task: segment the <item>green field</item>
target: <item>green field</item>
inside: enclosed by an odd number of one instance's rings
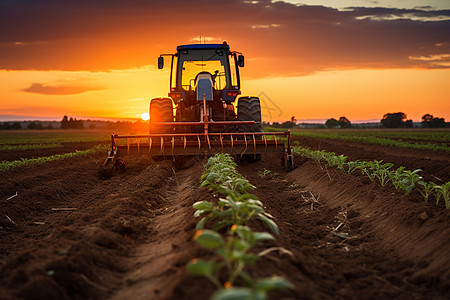
[[[9,131],[0,131],[0,146],[11,145],[38,144],[52,144],[74,142],[86,142],[97,141],[101,142],[110,140],[111,131],[101,130],[50,130],[46,131],[38,130],[13,130]]]
[[[439,130],[407,129],[399,129],[397,130],[387,129],[305,129],[291,129],[291,135],[315,138],[319,138],[340,140],[354,142],[364,143],[415,149],[429,150],[450,152],[450,148],[448,144],[450,141],[450,130],[441,129]],[[286,131],[287,129],[281,128],[265,127],[263,131]]]
[[[62,143],[94,142],[94,144],[101,144],[79,152],[75,147],[72,152],[67,153],[64,151],[59,154],[50,155],[39,157],[27,158],[23,158],[15,160],[5,160],[0,162],[0,172],[6,171],[10,169],[19,167],[46,163],[46,162],[64,159],[71,157],[107,151],[108,145],[101,145],[110,140],[110,132],[105,130],[50,130],[46,131],[38,130],[13,130],[9,131],[0,131],[0,151],[42,150],[40,149],[63,148]]]

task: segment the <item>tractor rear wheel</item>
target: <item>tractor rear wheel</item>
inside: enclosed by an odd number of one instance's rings
[[[257,97],[240,97],[238,100],[237,116],[239,121],[255,121],[256,123],[252,125],[239,125],[239,132],[262,132],[261,121],[261,110],[260,99]]]
[[[150,103],[150,133],[173,133],[173,127],[169,126],[162,126],[152,125],[152,122],[174,122],[173,109],[172,100],[169,98],[153,98]]]
[[[241,97],[238,99],[237,116],[239,121],[255,121],[255,124],[251,125],[238,125],[238,132],[262,132],[261,117],[261,110],[260,99],[257,97]],[[242,156],[242,157],[251,162],[253,162],[261,160],[261,154],[246,154]],[[254,138],[257,139],[261,139],[261,135]]]

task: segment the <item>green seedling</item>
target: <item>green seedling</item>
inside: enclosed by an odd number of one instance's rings
[[[397,168],[397,170],[395,173],[396,178],[395,176],[394,186],[398,189],[403,189],[406,194],[412,193],[411,192],[417,183],[423,185],[422,177],[417,173],[422,171],[419,169],[413,171],[407,170],[403,170],[403,171],[399,173]]]
[[[280,173],[273,172],[270,170],[264,168],[264,170],[259,172],[258,174],[260,178],[264,179],[265,178],[274,178],[278,176],[279,174]]]
[[[419,191],[422,195],[424,198],[425,202],[428,202],[429,198],[429,197],[433,192],[436,185],[435,183],[431,182],[426,182],[420,181],[417,183],[423,187],[422,189],[419,189]]]
[[[439,202],[441,197],[443,198],[445,203],[446,209],[449,209],[450,207],[450,182],[445,183],[447,184],[439,185],[435,185],[433,188],[436,194],[436,206]]]

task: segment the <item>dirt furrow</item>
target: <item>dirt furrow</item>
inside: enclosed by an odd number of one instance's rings
[[[300,299],[374,299],[387,298],[410,299],[446,299],[450,286],[450,260],[445,253],[450,247],[448,224],[450,220],[450,215],[448,211],[420,202],[412,203],[409,197],[388,189],[381,188],[375,183],[368,183],[356,176],[344,175],[336,170],[322,168],[315,163],[303,160],[295,171],[286,174],[274,164],[266,163],[259,166],[240,166],[241,172],[257,186],[256,193],[267,207],[268,211],[276,217],[280,230],[278,245],[292,251],[294,257],[274,257],[265,261],[266,269],[272,269],[274,273],[283,275],[294,283],[297,288],[296,292],[285,295]],[[257,172],[264,167],[278,173],[276,177],[261,179]]]
[[[195,225],[192,220],[194,211],[192,205],[198,197],[197,187],[200,175],[198,166],[177,172],[175,176],[171,177],[166,191],[163,192],[163,201],[160,208],[155,211],[156,216],[152,219],[153,230],[149,240],[132,251],[131,257],[127,260],[129,272],[125,273],[124,280],[128,284],[115,293],[111,299],[166,299],[171,295],[174,288],[179,283],[178,276],[184,269],[187,262],[195,256],[196,246],[192,240],[193,232]]]
[[[17,197],[14,202],[5,203],[2,199],[2,211],[19,212],[15,218],[17,225],[0,226],[0,232],[2,243],[2,259],[0,267],[0,299],[94,299],[103,298],[110,294],[122,284],[122,274],[127,271],[127,264],[123,262],[129,256],[129,251],[146,239],[153,230],[151,220],[155,215],[154,211],[161,207],[162,203],[161,197],[168,184],[167,180],[173,173],[173,165],[167,161],[150,165],[148,160],[142,161],[125,174],[120,174],[108,181],[102,181],[96,177],[95,156],[82,163],[77,170],[71,170],[70,165],[73,161],[59,163],[60,173],[68,173],[61,176],[61,180],[45,181],[46,175],[39,179],[39,175],[47,172],[37,171],[30,197]],[[65,200],[51,200],[52,191],[58,187],[65,191]],[[50,207],[69,207],[75,210],[52,211]],[[35,220],[37,214],[40,225],[29,224],[28,220]],[[21,178],[12,176],[8,179],[18,183],[22,182]],[[85,186],[86,177],[91,186]],[[29,181],[31,175],[23,174]],[[28,207],[24,211],[20,207]],[[34,202],[31,206],[27,201]]]

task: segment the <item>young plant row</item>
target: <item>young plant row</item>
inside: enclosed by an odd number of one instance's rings
[[[417,149],[424,150],[441,151],[450,152],[450,148],[444,143],[440,144],[430,143],[412,143],[386,138],[382,138],[371,136],[365,136],[351,135],[331,133],[323,133],[300,131],[292,130],[290,135],[297,136],[302,136],[316,138],[325,138],[346,141],[373,144],[387,146],[391,146],[403,148]],[[279,129],[269,128],[272,131],[282,131]],[[281,130],[284,131],[285,129]]]
[[[21,160],[9,161],[2,161],[0,164],[0,172],[3,172],[13,168],[41,164],[51,161],[59,160],[81,155],[85,155],[98,152],[107,150],[109,146],[107,145],[98,145],[86,150],[62,154],[58,154],[46,157],[33,158],[29,159],[22,158]]]
[[[405,139],[421,141],[428,142],[437,142],[446,143],[450,142],[450,132],[446,131],[441,132],[429,131],[417,131],[411,130],[413,131],[400,131],[396,132],[386,131],[372,131],[354,132],[342,133],[344,134],[360,136],[374,136],[382,138],[388,138]]]
[[[251,220],[258,220],[264,223],[273,234],[278,234],[278,228],[271,215],[265,212],[263,205],[256,196],[248,192],[256,188],[236,171],[236,164],[228,154],[218,154],[209,159],[206,165],[206,169],[201,178],[201,187],[210,189],[214,194],[214,198],[209,201],[199,201],[194,204],[195,212],[195,217],[203,217],[197,224],[194,239],[201,246],[214,252],[216,256],[209,260],[193,259],[186,267],[191,274],[207,277],[218,288],[212,298],[214,300],[267,299],[267,294],[269,290],[293,288],[291,284],[286,280],[280,277],[275,277],[260,279],[256,279],[247,273],[247,266],[256,264],[260,257],[276,249],[270,248],[255,254],[254,248],[262,241],[274,239],[273,235],[267,232],[255,232],[248,225]]]
[[[3,145],[34,144],[60,143],[79,142],[101,142],[110,140],[110,136],[104,132],[83,132],[81,133],[60,131],[56,131],[51,133],[37,133],[32,135],[26,132],[14,132],[14,135],[6,134],[2,132],[0,134],[0,143]]]
[[[41,149],[45,149],[61,147],[63,146],[59,143],[50,143],[46,144],[34,144],[14,145],[0,145],[0,151],[17,151],[24,150]]]
[[[294,152],[318,162],[325,162],[330,166],[335,167],[349,174],[358,170],[372,181],[378,179],[381,185],[385,186],[389,183],[393,185],[397,190],[403,191],[407,194],[411,193],[415,188],[419,191],[427,203],[433,196],[437,206],[442,198],[444,200],[446,208],[450,209],[450,182],[440,185],[430,182],[426,182],[419,174],[420,168],[413,171],[407,170],[402,166],[395,169],[393,163],[385,163],[381,160],[367,161],[347,161],[347,156],[341,155],[337,155],[333,152],[317,151],[312,150],[299,146],[294,146]]]

